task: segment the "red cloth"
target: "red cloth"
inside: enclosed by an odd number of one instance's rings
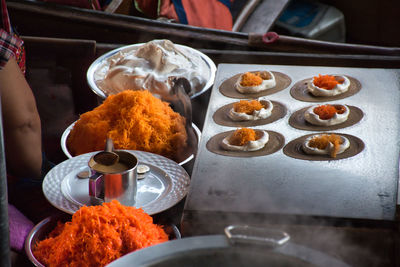
[[[233,24],[232,15],[228,6],[231,1],[227,0],[226,1],[216,0],[181,0],[177,1],[171,0],[134,0],[136,9],[150,18],[155,19],[159,17],[163,17],[177,21],[184,24],[201,27],[218,29],[231,31]],[[225,4],[222,2],[229,3]]]
[[[224,4],[219,1],[200,1],[182,0],[183,5],[186,12],[189,25],[226,30],[231,31],[233,25],[231,12]]]

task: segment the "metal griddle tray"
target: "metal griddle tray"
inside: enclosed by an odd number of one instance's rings
[[[191,186],[185,205],[184,211],[233,212],[323,216],[345,218],[383,220],[394,220],[397,200],[399,174],[400,106],[400,69],[299,66],[228,64],[219,64],[208,107],[199,148],[192,175]],[[266,125],[254,127],[279,132],[285,137],[285,144],[299,137],[313,132],[295,129],[289,125],[288,121],[291,114],[300,109],[318,103],[301,102],[291,97],[290,89],[296,82],[320,74],[339,74],[348,75],[355,78],[361,83],[362,87],[358,93],[345,99],[327,102],[352,105],[361,109],[364,113],[363,119],[355,125],[334,132],[353,135],[361,139],[365,144],[365,149],[354,157],[331,161],[311,161],[295,159],[285,155],[282,150],[270,155],[257,157],[232,157],[220,155],[210,152],[206,147],[207,141],[216,134],[235,129],[234,127],[221,126],[215,123],[212,116],[220,107],[239,100],[223,96],[218,89],[223,81],[239,73],[257,70],[268,70],[286,73],[292,80],[291,85],[284,90],[268,96],[268,99],[278,101],[286,105],[288,112],[284,118]]]

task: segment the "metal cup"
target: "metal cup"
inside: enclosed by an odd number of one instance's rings
[[[89,180],[89,191],[90,201],[92,205],[100,205],[104,202],[109,202],[113,200],[117,200],[122,204],[128,206],[132,206],[136,203],[137,183],[137,175],[136,170],[138,163],[136,156],[126,151],[113,151],[119,155],[119,161],[112,165],[104,165],[99,163],[94,160],[95,155],[91,157],[88,163],[91,173]]]

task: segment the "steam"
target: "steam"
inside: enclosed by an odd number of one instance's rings
[[[287,233],[291,236],[289,243],[302,246],[336,259],[351,266],[394,266],[394,257],[395,253],[394,248],[395,238],[393,235],[393,229],[385,228],[355,227],[352,224],[341,221],[339,225],[338,222],[328,218],[314,217],[290,216],[257,214],[204,212],[200,211],[185,213],[182,219],[181,230],[183,237],[203,235],[207,235],[224,234],[224,228],[229,225],[246,225],[282,231]],[[210,193],[219,194],[224,194],[229,198],[229,193],[217,191],[210,192]]]

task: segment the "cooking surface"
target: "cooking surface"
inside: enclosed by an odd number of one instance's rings
[[[192,211],[213,212],[227,212],[299,215],[310,215],[356,219],[394,220],[397,200],[399,145],[399,126],[400,70],[394,69],[296,66],[220,64],[217,73],[208,108],[199,149],[193,169],[190,188],[185,205],[184,214]],[[278,132],[284,136],[286,144],[295,139],[314,132],[292,128],[287,121],[292,113],[314,103],[298,101],[290,96],[290,89],[296,82],[320,74],[343,74],[356,78],[362,85],[361,90],[355,95],[328,103],[346,104],[358,107],[364,112],[364,117],[357,124],[333,132],[348,134],[359,137],[366,145],[362,152],[350,158],[328,161],[310,161],[297,159],[286,156],[281,149],[273,154],[257,157],[231,157],[212,153],[205,147],[210,138],[219,133],[236,129],[232,127],[222,126],[215,123],[212,116],[220,107],[239,100],[223,96],[218,89],[223,81],[240,72],[265,69],[285,73],[293,80],[290,86],[283,91],[267,96],[268,99],[278,101],[286,106],[288,111],[285,117],[269,124],[254,127]]]

